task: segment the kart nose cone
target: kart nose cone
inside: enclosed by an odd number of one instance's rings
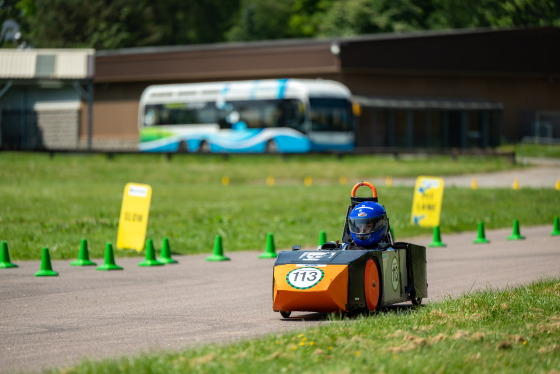
[[[304,266],[293,264],[275,266],[274,271],[273,311],[303,311],[332,312],[345,311],[347,302],[348,278],[348,265],[328,265]]]

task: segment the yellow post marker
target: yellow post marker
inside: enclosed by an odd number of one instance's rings
[[[308,187],[312,185],[312,177],[308,176],[307,175],[304,179],[304,185]]]
[[[345,176],[341,176],[339,179],[339,183],[342,185],[346,185],[347,183],[347,177]]]
[[[555,189],[560,191],[560,179],[557,179],[555,185]]]
[[[117,248],[122,249],[134,249],[138,251],[142,251],[144,246],[150,205],[152,192],[151,186],[143,184],[128,183],[125,187],[123,197],[118,229]]]
[[[388,187],[392,187],[393,182],[392,177],[386,177],[386,186]]]
[[[275,178],[273,176],[269,176],[266,178],[266,182],[267,186],[274,186],[275,182]]]
[[[474,178],[472,179],[471,188],[474,190],[476,190],[478,186],[476,178]]]
[[[442,178],[421,176],[417,178],[414,193],[411,218],[411,224],[416,226],[427,227],[434,227],[439,226],[443,196],[444,182]]]
[[[519,182],[517,178],[516,177],[513,183],[513,186],[512,186],[514,190],[518,190],[519,188]]]
[[[230,181],[229,177],[228,176],[224,176],[221,178],[221,182],[223,186],[228,186]]]

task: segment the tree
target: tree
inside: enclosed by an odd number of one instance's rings
[[[26,45],[27,27],[27,21],[25,17],[24,6],[30,0],[0,0],[0,46],[6,48],[6,47],[13,48]],[[14,33],[19,30],[18,36]]]
[[[295,0],[292,6],[291,13],[289,17],[288,24],[291,34],[297,37],[314,37],[318,35],[319,27],[321,23],[323,14],[332,6],[332,0]]]
[[[541,26],[560,26],[560,0],[480,0],[469,2],[461,0],[433,0],[434,10],[430,15],[427,27],[431,29],[443,29],[489,27]]]
[[[318,36],[347,36],[385,32],[394,32],[418,30],[422,28],[423,10],[411,0],[337,0],[332,2],[331,6],[324,14],[323,21],[319,27]]]
[[[232,28],[227,32],[226,37],[228,41],[239,41],[262,40],[289,38],[295,36],[288,27],[290,14],[294,0],[284,0],[280,1],[276,0],[243,0],[238,12],[235,16],[235,22]]]
[[[148,46],[181,45],[235,41],[268,40],[286,38],[340,37],[367,34],[422,30],[491,27],[538,26],[560,26],[560,0],[308,0],[73,0],[0,0],[0,21],[13,18],[20,26],[23,40],[36,47],[49,48],[83,48],[110,49]],[[12,42],[4,47],[18,46]]]
[[[488,14],[488,20],[491,25],[495,27],[528,26],[560,26],[560,1],[556,0],[511,0],[498,3],[497,12]]]
[[[26,18],[29,24],[29,35],[35,47],[52,48],[80,48],[89,47],[99,49],[110,49],[132,47],[205,43],[219,42],[225,40],[224,33],[232,26],[231,15],[239,7],[239,2],[235,0],[224,2],[217,0],[169,0],[163,1],[145,0],[24,0],[32,5],[28,7]]]

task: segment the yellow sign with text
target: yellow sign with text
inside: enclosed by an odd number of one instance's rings
[[[122,249],[134,249],[138,251],[142,251],[144,247],[150,205],[152,192],[151,186],[143,184],[128,183],[125,187],[123,197],[118,229],[117,248]]]
[[[416,226],[427,227],[434,227],[439,225],[443,196],[444,186],[444,182],[442,178],[422,176],[417,178],[414,193],[411,218],[411,224]]]

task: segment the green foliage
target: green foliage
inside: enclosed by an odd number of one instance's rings
[[[553,0],[509,0],[505,1],[485,0],[480,0],[472,2],[467,2],[459,0],[432,0],[435,9],[429,16],[428,25],[434,29],[486,27],[540,26],[560,26],[560,2]]]
[[[239,41],[260,40],[288,38],[293,36],[287,26],[289,21],[290,11],[292,7],[293,0],[276,1],[262,0],[246,0],[242,2],[241,9],[235,23],[225,36],[229,41]]]
[[[0,10],[0,22],[12,17],[20,24],[24,40],[36,47],[52,48],[69,47],[91,47],[99,49],[110,49],[131,47],[172,45],[310,37],[336,37],[385,32],[482,27],[541,26],[560,26],[560,3],[556,0],[350,0],[200,0],[196,1],[170,0],[153,1],[147,0],[18,0],[2,0],[3,6]]]
[[[489,23],[493,26],[501,27],[522,26],[560,26],[560,2],[553,0],[511,0],[506,2],[500,2],[496,12],[488,16]]]
[[[396,160],[389,157],[351,156],[343,158],[310,156],[277,157],[269,156],[233,156],[225,160],[220,156],[178,156],[169,161],[162,155],[121,155],[109,160],[102,156],[58,155],[51,159],[46,154],[27,154],[3,152],[0,156],[0,240],[8,240],[12,259],[39,259],[41,247],[50,247],[52,259],[76,258],[81,238],[88,239],[91,257],[102,258],[106,242],[115,242],[124,186],[130,182],[150,184],[153,190],[147,235],[157,246],[165,235],[170,239],[172,248],[176,253],[210,253],[216,233],[222,235],[225,251],[248,250],[264,250],[267,232],[274,232],[277,249],[286,249],[295,244],[315,247],[320,230],[326,230],[328,241],[340,238],[352,186],[359,181],[368,180],[377,184],[381,203],[387,207],[392,228],[399,238],[430,234],[432,230],[410,226],[413,187],[386,187],[384,178],[423,175],[442,175],[509,168],[506,160],[467,158],[456,161],[443,157],[423,159]],[[560,194],[552,189],[525,190],[449,188],[445,190],[441,227],[444,232],[475,230],[479,220],[484,220],[486,228],[511,227],[513,217],[519,217],[522,225],[551,223],[560,205]],[[275,177],[275,186],[268,186],[265,181],[268,176]],[[302,181],[309,175],[314,183],[307,188]],[[230,185],[223,186],[220,179],[229,175]],[[347,185],[340,185],[339,177],[347,177]],[[369,191],[363,188],[358,191],[360,195]]]
[[[375,372],[396,373],[552,373],[560,370],[560,309],[558,301],[560,294],[560,279],[543,279],[530,285],[501,291],[488,289],[416,308],[402,306],[388,309],[376,314],[346,319],[331,315],[330,322],[319,327],[273,335],[229,345],[217,344],[175,352],[157,352],[96,362],[87,360],[71,368],[64,369],[63,373],[183,373],[187,372],[208,373],[365,373]]]
[[[323,21],[319,27],[318,36],[348,36],[386,32],[397,32],[417,30],[420,29],[420,21],[422,14],[422,9],[414,4],[413,0],[350,0],[348,1],[334,1],[332,5],[322,16]]]
[[[560,144],[546,144],[542,145],[534,144],[529,144],[525,143],[527,144],[515,145],[516,153],[523,157],[530,157],[553,158],[560,158]]]
[[[154,2],[149,0],[99,0],[95,1],[65,0],[44,0],[32,2],[32,0],[23,0],[18,3],[26,9],[25,20],[29,25],[29,32],[27,36],[35,47],[52,48],[79,48],[90,47],[98,49],[109,49],[161,45],[175,45],[201,43],[209,43],[223,41],[225,31],[232,26],[232,15],[238,7],[238,1],[201,0],[197,1],[187,1],[171,0]]]

